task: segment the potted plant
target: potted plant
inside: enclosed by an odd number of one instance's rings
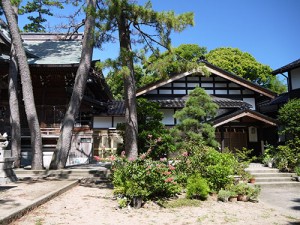
[[[249,188],[250,186],[245,183],[240,183],[235,186],[235,190],[237,194],[237,200],[240,201],[248,201],[249,199],[249,197],[247,196],[249,193]]]
[[[221,189],[218,193],[218,200],[225,202],[228,202],[230,196],[232,196],[232,192],[228,190]]]
[[[258,202],[258,197],[260,193],[261,189],[260,186],[256,185],[251,187],[250,187],[248,191],[248,196],[250,201],[254,202]]]
[[[253,183],[252,184],[256,182],[254,181],[256,181],[254,176],[252,176],[251,178],[250,176],[249,183]]]

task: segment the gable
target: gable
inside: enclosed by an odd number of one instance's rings
[[[272,99],[277,95],[273,92],[242,78],[233,74],[227,72],[205,61],[205,68],[211,73],[211,77],[206,77],[202,75],[201,71],[195,71],[187,72],[175,75],[166,80],[160,81],[140,89],[137,92],[137,96],[148,95],[146,96],[155,95],[186,95],[197,86],[204,88],[208,94],[218,95],[222,96],[227,95],[246,95],[257,94],[265,96]]]

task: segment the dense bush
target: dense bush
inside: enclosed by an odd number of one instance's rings
[[[175,195],[181,191],[180,187],[176,180],[175,171],[175,167],[168,164],[165,158],[160,161],[155,161],[151,159],[146,158],[148,154],[142,154],[135,160],[129,160],[124,157],[121,157],[114,161],[113,168],[113,180],[114,190],[115,194],[120,194],[130,199],[134,197],[142,197],[144,200],[162,197],[170,197]]]
[[[183,152],[178,159],[178,163],[176,165],[176,171],[178,175],[178,179],[181,183],[186,184],[188,177],[194,175],[192,174],[198,173],[207,180],[209,186],[212,191],[217,191],[229,184],[233,182],[233,176],[235,173],[238,163],[233,154],[229,153],[221,153],[210,147],[204,146],[194,146],[191,152]]]
[[[195,174],[188,178],[187,183],[186,190],[186,194],[187,198],[195,198],[203,200],[207,199],[207,197],[209,193],[210,190],[208,185],[206,179],[202,178],[200,174]]]

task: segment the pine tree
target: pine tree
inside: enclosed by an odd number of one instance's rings
[[[181,143],[182,147],[186,145],[184,144],[197,143],[208,146],[217,147],[218,143],[215,139],[215,130],[213,126],[209,122],[209,120],[215,117],[218,107],[218,105],[213,102],[210,96],[206,93],[204,89],[197,87],[190,93],[184,108],[176,112],[174,116],[178,121],[178,123],[175,127],[174,132],[176,132],[178,141]]]
[[[137,43],[144,46],[144,51],[151,50],[156,53],[155,45],[163,46],[169,49],[170,43],[170,37],[171,31],[175,31],[180,32],[188,26],[193,24],[193,13],[188,13],[177,15],[172,11],[164,12],[157,12],[152,9],[151,1],[146,2],[144,6],[139,5],[135,2],[128,0],[107,0],[102,2],[103,4],[99,11],[99,17],[102,23],[99,23],[99,28],[105,32],[101,35],[100,44],[102,44],[104,40],[111,40],[115,32],[117,31],[119,39],[120,52],[118,61],[119,61],[119,74],[122,75],[124,83],[124,98],[126,111],[125,114],[126,127],[125,140],[125,152],[129,158],[136,158],[138,153],[138,147],[137,140],[138,128],[136,104],[136,88],[135,73],[133,63],[137,55],[132,48],[132,43]]]

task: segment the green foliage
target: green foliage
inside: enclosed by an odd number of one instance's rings
[[[175,195],[180,192],[181,188],[176,181],[175,171],[175,167],[168,165],[166,161],[154,161],[150,159],[147,159],[148,154],[142,154],[135,160],[126,159],[125,157],[118,158],[115,162],[113,166],[113,174],[114,194],[120,194],[130,199],[134,197],[142,197],[144,200],[149,199],[153,199],[165,197],[170,197]]]
[[[186,184],[188,178],[194,174],[199,174],[207,180],[209,186],[211,191],[217,191],[233,183],[233,176],[231,176],[235,174],[235,168],[237,167],[238,163],[233,154],[229,153],[221,153],[210,147],[198,145],[192,147],[189,152],[184,152],[178,157],[178,161],[176,164],[176,170],[178,178],[178,181],[184,185]]]
[[[266,166],[268,163],[272,163],[274,162],[274,158],[276,153],[276,149],[275,147],[271,145],[267,145],[267,147],[266,147],[264,152],[262,156],[262,161]]]
[[[32,21],[30,23],[25,25],[23,29],[24,29],[25,32],[46,32],[46,28],[42,25],[47,21],[46,16],[53,16],[52,9],[51,11],[50,7],[55,7],[61,9],[64,7],[60,1],[42,0],[34,0],[30,1],[27,1],[26,5],[22,6],[19,10],[19,15],[28,14],[30,15],[27,17],[29,21]]]
[[[251,154],[253,151],[253,149],[248,149],[244,147],[241,149],[235,149],[235,155],[238,161],[241,162],[249,162],[249,164],[252,160]]]
[[[277,168],[283,171],[292,171],[300,162],[300,137],[296,137],[292,140],[290,140],[285,143],[285,145],[278,145],[276,153],[274,157],[275,163]]]
[[[194,198],[202,200],[206,200],[210,190],[206,180],[199,175],[201,174],[195,174],[188,178],[187,183],[186,190],[186,194],[187,198]]]
[[[206,55],[206,59],[211,63],[227,71],[242,77],[246,79],[262,86],[268,88],[277,93],[282,93],[286,91],[286,87],[274,76],[271,74],[272,70],[269,66],[261,64],[262,63],[257,62],[255,58],[247,52],[243,52],[236,48],[227,48],[223,47],[221,48],[217,48],[211,51]]]
[[[158,159],[168,155],[176,150],[173,138],[171,135],[169,130],[162,124],[163,114],[158,111],[159,107],[158,103],[148,101],[142,98],[137,99],[137,103],[138,125],[139,123],[138,132],[138,141],[139,153],[143,153],[147,152],[150,147],[152,151],[151,150],[150,156],[154,159]],[[124,124],[118,126],[118,130],[119,128],[122,132],[120,133],[124,135],[125,129]]]
[[[296,166],[294,170],[294,171],[298,177],[299,175],[300,177],[300,166]]]
[[[277,147],[277,150],[275,156],[275,161],[276,165],[280,170],[284,170],[291,171],[300,163],[300,121],[299,117],[300,113],[300,99],[292,99],[282,107],[279,111],[278,119],[279,119],[283,126],[283,131],[282,129],[281,134],[286,135],[286,138],[291,138],[286,141],[285,145],[281,145]]]
[[[281,134],[292,135],[292,137],[300,137],[300,99],[292,99],[282,107],[280,108],[278,118],[284,127],[281,133]]]
[[[233,196],[235,194],[231,191],[222,189],[220,191],[219,189],[218,195],[218,199],[221,201],[226,202],[228,201],[229,197]]]
[[[239,195],[243,195],[247,196],[250,200],[257,200],[257,199],[259,195],[261,190],[260,186],[256,185],[249,185],[246,183],[240,183],[232,187],[232,190]]]
[[[183,44],[176,48],[173,48],[169,51],[167,51],[161,54],[157,53],[151,56],[144,62],[144,66],[146,69],[146,73],[150,75],[156,80],[165,79],[171,75],[188,71],[194,69],[201,68],[199,63],[199,59],[205,55],[207,51],[205,47],[201,47],[196,44]],[[144,84],[148,84],[145,81]]]
[[[215,131],[214,127],[209,124],[208,120],[214,117],[219,106],[213,102],[210,96],[206,93],[204,89],[196,87],[189,95],[184,108],[175,112],[174,117],[180,121],[175,127],[173,132],[178,134],[176,136],[178,139],[179,148],[187,148],[186,143],[189,143],[189,141],[195,141],[200,142],[204,145],[212,146],[213,147],[217,147],[218,143],[215,139]]]

